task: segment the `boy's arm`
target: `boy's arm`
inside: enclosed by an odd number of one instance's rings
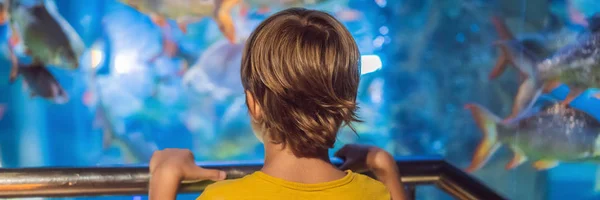
[[[394,158],[386,151],[377,147],[352,144],[353,145],[347,145],[340,149],[335,155],[345,160],[343,165],[339,168],[344,169],[350,169],[357,172],[368,171],[372,171],[378,180],[382,182],[388,189],[393,200],[402,200],[407,199],[405,193],[404,185],[401,181],[401,177]]]
[[[388,189],[393,200],[402,200],[406,199],[405,188],[401,180],[401,176],[395,161],[393,157],[387,152],[381,149],[377,148],[370,148],[367,158],[367,165],[370,170],[375,174],[376,178],[384,184]]]
[[[182,149],[168,149],[160,151],[156,151],[153,155],[150,162],[150,172],[151,176],[149,186],[149,200],[175,200],[178,188],[182,180],[211,180],[216,181],[225,179],[226,174],[222,171],[202,168],[197,166],[194,161],[194,157],[191,151]]]
[[[173,169],[168,169],[162,168],[164,169],[155,170],[152,174],[151,172],[151,177],[149,187],[149,200],[157,200],[161,199],[172,200],[176,199],[177,192],[180,182],[181,178],[170,174],[175,170]]]

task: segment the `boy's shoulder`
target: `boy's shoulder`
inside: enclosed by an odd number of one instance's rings
[[[200,200],[205,199],[212,199],[216,197],[222,197],[227,199],[231,199],[231,198],[239,195],[244,196],[244,193],[252,191],[255,189],[257,183],[255,177],[254,179],[252,174],[239,179],[219,181],[212,184],[206,187],[206,188],[198,199]]]
[[[281,195],[285,196],[310,191],[311,195],[319,195],[319,191],[312,191],[318,188],[314,186],[305,188],[300,187],[296,188],[299,184],[290,185],[286,184],[281,185],[271,179],[271,181],[261,178],[260,174],[255,173],[247,176],[240,179],[220,181],[209,185],[197,200],[216,199],[246,199],[252,197],[251,199],[278,199]],[[332,199],[324,197],[333,194],[337,195],[336,199],[364,199],[360,197],[368,197],[372,199],[390,199],[389,192],[384,184],[368,176],[353,172],[349,172],[351,177],[348,182],[341,184],[337,183],[333,185],[326,186],[320,185],[318,190],[329,190],[329,192],[321,194],[322,199]]]
[[[365,189],[364,192],[372,193],[375,194],[384,195],[389,193],[386,186],[381,182],[368,176],[361,174],[357,173],[355,176],[355,183],[359,185],[358,187]]]

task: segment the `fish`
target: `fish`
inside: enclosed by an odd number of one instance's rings
[[[239,77],[239,67],[241,64],[241,58],[244,45],[243,43],[231,44],[224,41],[218,41],[206,49],[195,64],[183,75],[182,82],[185,89],[198,96],[209,96],[216,99],[222,100],[232,95],[239,94],[243,94],[243,90]]]
[[[142,136],[138,134],[126,134],[124,125],[121,121],[116,123],[111,117],[110,113],[105,104],[103,104],[100,97],[98,97],[97,104],[93,126],[95,128],[101,128],[103,133],[102,148],[106,151],[111,147],[115,147],[119,149],[126,164],[141,163],[145,163],[149,162],[150,158],[157,147],[143,140]]]
[[[155,24],[161,27],[166,27],[168,24],[167,19],[175,20],[179,28],[182,32],[187,33],[187,25],[193,23],[200,21],[203,17],[212,17],[216,21],[219,28],[227,40],[232,43],[236,43],[236,33],[231,11],[241,0],[118,0],[121,2],[149,16]],[[168,43],[165,38],[165,51],[173,51],[174,46]],[[175,52],[166,52],[172,55]]]
[[[21,4],[19,0],[10,0],[9,8],[10,22],[10,26],[12,33],[10,40],[10,49],[13,49],[17,43],[22,41],[25,47],[25,51],[37,64],[50,65],[61,68],[73,70],[78,68],[80,58],[85,50],[85,46],[80,36],[74,29],[59,13],[53,1],[47,1],[39,2],[33,5],[27,5]],[[13,82],[19,70],[17,59],[10,59],[13,65],[10,77],[10,82]],[[11,50],[11,57],[14,57],[14,50]]]
[[[497,17],[493,17],[492,22],[501,40],[494,44],[499,47],[500,53],[494,66],[489,76],[489,79],[495,79],[501,75],[506,69],[509,64],[517,69],[522,81],[533,81],[526,78],[533,76],[535,72],[535,66],[537,61],[533,59],[539,57],[542,52],[545,51],[543,46],[533,40],[529,42],[518,40],[516,38],[501,19]],[[534,98],[526,94],[530,92],[528,86],[531,84],[523,84],[529,82],[523,82],[518,90],[524,92],[519,92],[515,97],[514,104],[510,115],[506,118],[507,120],[515,117],[525,105],[522,104],[533,100],[525,98]],[[551,87],[557,88],[560,83],[556,82],[547,85],[546,92],[551,91]]]
[[[570,90],[568,95],[562,103],[564,105],[568,104],[586,89],[592,87],[597,89],[600,85],[600,31],[590,31],[583,34],[574,42],[558,50],[547,58],[541,59],[532,54],[523,53],[520,57],[523,61],[516,65],[521,72],[525,72],[526,78],[521,84],[516,95],[511,113],[505,120],[511,119],[523,114],[523,112],[532,106],[535,101],[543,92],[551,90],[557,87],[561,84],[565,84],[569,86]]]
[[[523,55],[538,57],[546,57],[551,56],[554,52],[576,40],[580,33],[569,29],[563,29],[559,28],[562,24],[556,16],[551,15],[545,29],[537,33],[522,35],[517,38],[512,32],[501,18],[496,16],[492,17],[492,23],[499,37],[498,41],[494,42],[494,46],[498,47],[500,52],[495,65],[490,73],[489,78],[491,80],[498,78],[505,70],[509,64],[519,70],[522,79],[533,70],[527,67],[533,66],[530,60],[524,60]]]
[[[595,118],[580,110],[564,106],[559,103],[555,103],[532,107],[527,114],[506,122],[479,104],[468,104],[464,107],[470,111],[478,127],[484,135],[475,152],[471,164],[466,168],[466,172],[474,172],[484,166],[502,144],[508,146],[514,154],[512,160],[505,166],[506,170],[514,169],[529,160],[533,161],[532,167],[538,170],[546,170],[557,166],[561,162],[572,162],[579,163],[600,161],[600,122]]]
[[[27,66],[21,65],[19,72],[24,78],[24,82],[30,90],[30,97],[32,98],[38,96],[57,104],[64,104],[69,101],[69,97],[60,84],[52,74],[45,66],[37,64],[33,64]]]
[[[176,74],[177,77],[183,77],[185,73],[189,70],[190,66],[197,62],[200,56],[199,54],[194,51],[187,50],[181,45],[177,45],[173,50],[174,54],[171,56],[178,59],[179,61],[178,71]],[[149,60],[147,61],[148,65],[155,64],[157,63],[153,63],[156,59],[162,55],[163,54],[158,54],[153,57]]]
[[[115,131],[115,127],[112,127],[112,123],[108,119],[105,112],[104,108],[98,107],[95,123],[94,125],[97,126],[99,125],[102,129],[103,133],[103,149],[108,150],[112,146],[118,148],[121,152],[126,164],[143,163],[148,162],[154,150],[157,150],[157,148],[147,148],[145,141],[133,140],[126,135],[118,135]]]

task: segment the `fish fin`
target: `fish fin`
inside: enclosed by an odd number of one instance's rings
[[[8,43],[11,48],[13,48],[17,46],[20,41],[20,38],[17,33],[13,32],[10,37]]]
[[[178,23],[177,21],[178,28],[185,34],[187,34],[188,30],[187,29],[188,23],[184,21],[179,21]]]
[[[165,39],[163,45],[163,50],[164,54],[171,58],[175,56],[176,55],[178,50],[178,46],[176,42],[172,40],[168,39]]]
[[[236,39],[236,33],[234,24],[233,19],[230,13],[233,7],[241,1],[238,0],[223,0],[222,4],[221,5],[216,12],[216,14],[215,18],[217,22],[219,28],[228,41],[234,44],[237,42]]]
[[[561,105],[566,106],[569,104],[580,95],[584,92],[582,91],[584,90],[576,88],[572,87],[569,91],[568,95],[567,96],[561,103]]]
[[[9,83],[14,83],[16,80],[19,73],[18,65],[19,65],[17,57],[14,51],[14,46],[10,45],[8,48],[11,65],[11,68],[9,76]]]
[[[513,34],[505,23],[500,17],[495,16],[491,19],[497,33],[502,40],[514,40],[515,38]]]
[[[2,6],[2,9],[0,11],[0,24],[3,25],[9,23],[9,16],[6,3],[4,2]]]
[[[526,48],[519,44],[512,42],[498,41],[493,44],[498,47],[500,51],[495,65],[491,73],[490,71],[489,79],[495,79],[501,75],[506,69],[508,64],[510,64],[516,68],[519,72],[520,77],[521,81],[527,78],[531,74],[533,73],[532,68],[533,68],[532,64],[537,58],[529,52]],[[511,45],[516,45],[519,47],[513,47],[516,48],[522,49],[523,55],[522,59],[527,60],[524,62],[516,62],[514,57],[511,56],[511,49],[508,47]]]
[[[162,28],[164,28],[168,26],[168,23],[165,17],[162,16],[157,14],[150,14],[150,16],[149,16],[152,22]]]
[[[519,71],[519,82],[521,83],[525,81],[528,77],[528,76],[525,72]]]
[[[556,80],[551,80],[553,81],[547,81],[543,88],[543,93],[549,93],[551,92],[560,86],[561,84],[560,82]]]
[[[517,167],[523,163],[527,161],[527,157],[524,154],[521,149],[511,144],[510,149],[513,151],[514,155],[513,159],[506,165],[505,169],[508,170],[513,169]]]
[[[472,161],[470,165],[466,170],[468,172],[473,172],[477,170],[483,166],[501,145],[498,140],[498,136],[497,129],[500,119],[482,106],[475,104],[467,104],[464,108],[471,111],[472,116],[483,135],[482,139],[474,153]]]
[[[502,46],[500,48],[500,54],[497,59],[496,63],[492,70],[492,71],[489,75],[489,79],[495,79],[501,75],[506,69],[509,62],[507,53],[506,52],[506,48]]]
[[[15,82],[19,74],[19,70],[18,65],[17,63],[13,63],[10,71],[9,78],[9,83],[11,84]]]
[[[540,160],[533,163],[533,167],[537,170],[545,170],[553,168],[557,166],[558,166],[559,162],[556,160]]]
[[[537,84],[533,77],[529,77],[528,79],[523,82],[519,88],[514,100],[512,109],[511,114],[503,121],[506,122],[517,117],[524,111],[528,109],[532,106],[535,101],[541,94],[544,84]]]
[[[166,38],[166,35],[165,38],[163,40],[163,44],[160,52],[158,52],[158,53],[147,60],[147,63],[152,63],[156,62],[157,59],[164,55],[168,56],[166,57],[173,58],[177,54],[178,50],[178,46],[175,42],[171,40]]]

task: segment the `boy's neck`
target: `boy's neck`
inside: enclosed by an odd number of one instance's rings
[[[288,149],[284,149],[282,144],[265,143],[265,158],[264,165],[261,171],[271,176],[293,182],[306,183],[310,184],[315,183],[320,183],[332,181],[340,179],[344,177],[346,173],[338,169],[333,165],[330,162],[327,150],[324,150],[318,157],[302,158],[297,157]]]

